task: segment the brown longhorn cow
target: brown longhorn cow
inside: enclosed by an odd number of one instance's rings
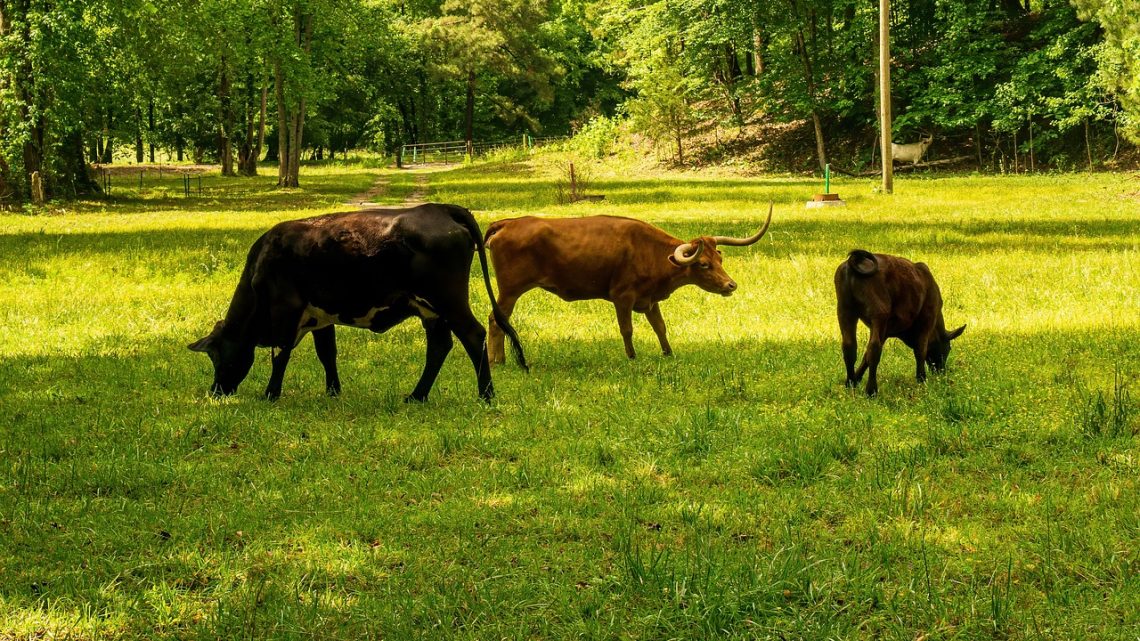
[[[645,222],[623,217],[599,216],[565,219],[526,217],[498,221],[487,227],[485,246],[490,250],[499,290],[498,305],[508,320],[519,297],[531,289],[541,288],[567,301],[601,299],[613,302],[627,357],[635,358],[632,336],[632,311],[645,314],[656,334],[664,355],[672,354],[659,304],[680,287],[692,284],[710,292],[729,296],[738,286],[724,270],[718,246],[748,246],[764,236],[770,224],[772,211],[770,206],[767,220],[761,230],[749,238],[702,236],[685,242]],[[488,351],[491,363],[502,363],[505,359],[503,333],[493,317],[489,324]]]
[[[921,383],[925,381],[927,364],[936,372],[945,368],[952,341],[963,333],[965,325],[947,333],[942,312],[943,303],[940,290],[929,269],[923,262],[915,263],[900,257],[854,249],[837,269],[835,276],[838,320],[842,337],[842,348],[848,387],[856,387],[864,374],[869,370],[866,394],[874,397],[878,392],[877,370],[884,341],[890,337],[898,337],[913,350],[916,363],[916,380]],[[855,370],[857,321],[861,321],[870,328],[870,335],[862,363]]]

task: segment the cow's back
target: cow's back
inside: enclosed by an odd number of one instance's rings
[[[931,314],[939,314],[941,307],[941,298],[932,274],[924,263],[915,263],[905,258],[886,254],[875,254],[877,269],[873,275],[862,276],[854,272],[846,261],[840,265],[836,272],[837,291],[841,291],[846,304],[857,310],[858,317],[869,325],[875,317],[890,317],[887,324],[889,336],[897,336],[908,331],[917,320]],[[841,281],[847,282],[844,288],[839,287]]]
[[[640,270],[653,262],[640,254],[668,255],[677,240],[641,221],[616,216],[594,216],[578,218],[544,218],[528,216],[499,221],[488,227],[486,244],[491,253],[501,288],[506,278],[508,287],[525,284],[532,284],[552,292],[567,300],[577,300],[607,297],[618,280],[641,278]]]
[[[260,248],[252,274],[252,284],[261,299],[294,298],[323,308],[347,308],[350,313],[383,305],[406,294],[416,296],[440,285],[442,279],[467,282],[474,244],[471,233],[455,219],[460,208],[443,205],[424,205],[419,207],[400,210],[369,210],[327,215],[278,223],[259,240]]]

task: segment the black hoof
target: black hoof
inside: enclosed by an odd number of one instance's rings
[[[404,403],[424,403],[427,399],[427,395],[419,396],[412,394],[408,394],[404,399]]]

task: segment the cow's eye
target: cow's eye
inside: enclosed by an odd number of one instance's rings
[[[701,262],[700,264],[699,262],[699,268],[702,269],[706,270],[711,268],[710,264],[705,262]]]

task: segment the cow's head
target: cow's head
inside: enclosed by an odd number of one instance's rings
[[[210,358],[214,367],[214,381],[210,391],[216,395],[230,395],[236,392],[239,385],[248,374],[254,359],[254,350],[252,345],[247,345],[226,336],[224,321],[218,321],[209,335],[189,345],[188,348],[193,351],[206,353]]]
[[[926,361],[934,371],[942,371],[946,366],[948,356],[951,350],[951,341],[960,336],[964,331],[967,326],[964,325],[950,332],[945,332],[944,329],[936,331],[931,337],[927,347]]]
[[[707,291],[727,296],[732,294],[737,287],[736,282],[723,270],[721,253],[716,247],[716,243],[712,237],[705,236],[696,238],[689,242],[678,246],[669,260],[675,265],[687,271],[687,279],[692,283]]]
[[[771,205],[765,225],[752,237],[740,238],[717,236],[703,236],[678,246],[669,260],[675,265],[687,270],[689,281],[707,291],[727,296],[732,294],[737,289],[737,284],[725,271],[722,266],[722,256],[717,246],[747,246],[755,243],[765,235],[771,221],[773,205]]]

